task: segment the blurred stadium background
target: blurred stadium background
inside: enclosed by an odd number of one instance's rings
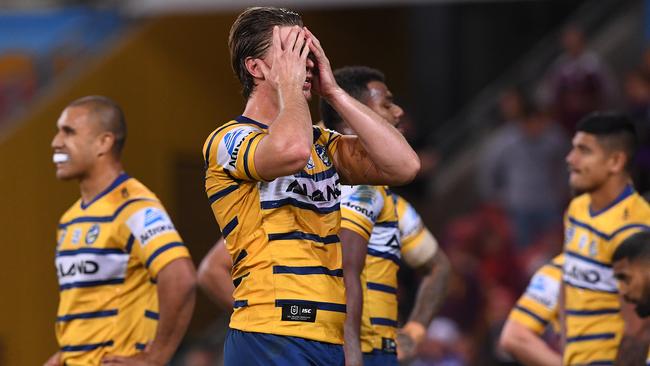
[[[454,272],[446,305],[433,323],[416,365],[501,365],[515,364],[493,347],[500,327],[531,273],[561,248],[561,213],[569,197],[563,161],[576,120],[590,110],[608,108],[626,110],[637,119],[644,145],[636,163],[635,181],[641,193],[650,189],[650,54],[646,50],[650,34],[650,0],[553,1],[299,0],[290,1],[164,0],[78,1],[52,0],[4,0],[0,4],[0,219],[3,226],[0,309],[0,365],[40,365],[56,348],[53,329],[58,296],[54,265],[56,220],[78,196],[77,185],[55,180],[50,145],[59,113],[68,102],[83,95],[102,94],[113,98],[126,110],[129,132],[124,161],[128,172],[150,187],[165,203],[197,264],[220,235],[204,194],[201,147],[210,130],[242,112],[244,103],[229,65],[226,35],[238,11],[249,5],[283,5],[302,12],[305,22],[321,40],[334,67],[364,64],[384,70],[397,101],[407,110],[407,136],[422,156],[423,170],[414,183],[397,189],[415,205],[452,260]],[[200,294],[192,325],[173,365],[203,366],[219,364],[227,316]],[[418,278],[405,270],[401,277],[401,315],[408,314]],[[315,121],[318,111],[315,101],[312,105]]]

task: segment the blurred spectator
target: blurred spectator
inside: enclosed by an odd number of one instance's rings
[[[586,49],[585,41],[583,32],[577,26],[569,26],[564,31],[561,38],[563,52],[550,68],[543,81],[541,96],[543,106],[554,111],[557,119],[566,129],[569,134],[573,135],[577,123],[583,116],[595,110],[604,108],[612,101],[614,93],[614,85],[607,69],[598,55]]]
[[[644,192],[650,190],[650,87],[649,80],[644,75],[642,71],[631,71],[625,77],[624,84],[624,88],[627,111],[629,115],[635,122],[638,136],[639,148],[635,160],[633,176],[637,190]]]
[[[420,345],[418,350],[419,358],[410,364],[412,366],[461,366],[470,364],[467,359],[468,353],[462,343],[467,343],[467,340],[463,339],[457,325],[451,319],[440,317],[442,318],[435,318],[431,323],[427,331],[427,337]]]
[[[478,183],[481,195],[487,203],[493,202],[505,209],[513,225],[516,244],[521,248],[528,246],[541,234],[555,225],[559,225],[563,207],[568,194],[566,167],[564,159],[569,147],[569,142],[563,130],[545,114],[527,107],[525,112],[517,115],[517,119],[506,120],[506,124],[486,143],[481,154]],[[508,111],[502,111],[504,118],[511,118]]]

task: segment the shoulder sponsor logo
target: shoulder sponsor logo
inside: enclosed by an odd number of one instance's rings
[[[236,143],[238,137],[244,134],[244,130],[240,129],[236,129],[225,134],[224,136],[224,140],[226,148],[228,152],[231,156],[233,152],[235,147],[235,141]]]
[[[224,168],[235,168],[238,156],[240,152],[243,142],[247,136],[257,131],[255,128],[248,126],[241,126],[233,129],[224,134],[223,138],[219,142],[217,153],[217,163]]]
[[[98,224],[94,224],[89,230],[86,235],[85,237],[85,241],[87,245],[92,245],[97,239],[100,233],[100,227]]]
[[[298,179],[293,179],[288,185],[285,192],[289,192],[297,194],[303,196],[308,197],[311,201],[320,202],[326,202],[337,199],[341,194],[339,187],[339,179],[336,179],[333,184],[329,184],[323,189],[310,189],[307,184],[303,183],[301,184]]]
[[[126,222],[135,238],[144,246],[153,239],[163,234],[175,231],[175,228],[166,212],[159,208],[155,207],[148,207],[140,210],[133,214]]]
[[[549,309],[554,309],[557,304],[560,287],[560,282],[544,274],[537,273],[533,276],[526,291],[526,295]]]
[[[376,221],[376,215],[374,211],[365,207],[363,207],[359,205],[348,201],[343,201],[342,205],[351,209],[369,218],[374,221],[375,219]]]
[[[329,157],[327,150],[323,145],[319,144],[315,144],[315,150],[320,159],[326,167],[328,167],[332,166],[332,163]]]

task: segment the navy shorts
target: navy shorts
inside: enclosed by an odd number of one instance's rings
[[[260,366],[264,365],[279,366],[297,366],[310,365],[317,366],[344,365],[344,356],[343,347],[339,345],[309,340],[297,337],[283,336],[262,333],[246,332],[229,328],[224,347],[224,366]]]
[[[371,352],[363,354],[363,358],[364,366],[398,366],[397,355],[392,352],[390,353],[375,349]]]

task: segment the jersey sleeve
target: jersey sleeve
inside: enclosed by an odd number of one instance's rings
[[[400,196],[397,196],[397,206],[399,226],[402,245],[402,252],[405,253],[411,251],[425,240],[425,228],[421,218],[413,206]]]
[[[557,317],[560,288],[560,282],[561,270],[551,264],[547,264],[534,274],[525,292],[521,297],[511,312],[508,319],[515,321],[529,329],[537,334],[542,334],[548,325]]]
[[[141,203],[130,209],[125,220],[125,224],[131,234],[127,244],[127,251],[145,266],[154,279],[158,274],[167,264],[178,258],[190,258],[189,252],[180,237],[167,213],[159,203],[154,201],[149,201]]]
[[[338,132],[317,126],[314,126],[314,129],[318,129],[323,138],[326,143],[326,146],[330,159],[333,159],[338,149],[338,144],[341,136]]]
[[[204,153],[209,168],[224,169],[228,174],[237,179],[253,181],[259,181],[264,180],[259,176],[254,160],[258,144],[267,133],[259,128],[254,126],[236,123],[214,133],[213,140],[207,143]]]
[[[357,186],[344,186],[342,190],[341,203],[341,227],[355,232],[363,237],[367,240],[369,240],[374,226],[378,216],[384,204],[383,197],[379,191],[374,187],[365,185]]]

